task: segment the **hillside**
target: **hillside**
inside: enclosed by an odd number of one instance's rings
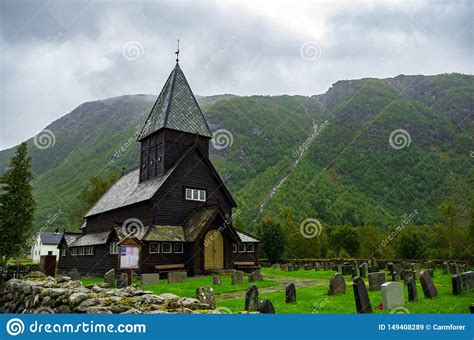
[[[358,226],[369,220],[382,227],[399,223],[403,215],[417,209],[416,223],[434,223],[438,221],[437,206],[446,199],[456,204],[462,212],[469,206],[473,196],[474,181],[471,152],[474,148],[473,133],[474,76],[450,74],[434,76],[400,76],[389,79],[363,79],[337,82],[324,94],[311,97],[297,96],[257,96],[243,97],[228,95],[198,98],[212,130],[227,129],[232,135],[232,145],[222,150],[211,149],[211,158],[239,203],[242,219],[252,231],[255,221],[265,214],[278,216],[284,207],[293,208],[296,220],[314,216],[328,224],[351,223]],[[55,146],[45,149],[36,149],[31,138],[28,142],[33,161],[35,198],[37,202],[36,227],[77,229],[77,225],[70,225],[68,213],[77,202],[76,196],[92,174],[107,174],[138,165],[138,146],[136,136],[156,96],[134,95],[85,103],[47,127],[55,136]],[[388,141],[391,131],[405,129],[411,142],[405,148],[393,148]],[[0,168],[5,169],[14,149],[0,151]]]

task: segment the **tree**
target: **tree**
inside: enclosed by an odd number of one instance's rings
[[[359,256],[366,259],[374,257],[377,258],[385,258],[382,249],[383,236],[381,230],[369,222],[359,229],[359,239],[360,241]]]
[[[357,229],[349,225],[345,225],[343,226],[339,226],[334,228],[330,235],[330,243],[332,248],[338,253],[344,250],[349,253],[350,256],[356,256],[358,252],[359,248],[359,241]]]
[[[428,251],[426,237],[422,232],[414,227],[407,226],[400,233],[397,238],[397,254],[399,258],[406,259],[422,259],[426,257]]]
[[[88,185],[79,193],[79,206],[76,208],[71,210],[70,216],[73,224],[78,225],[82,224],[83,220],[83,217],[87,212],[100,198],[110,187],[114,183],[115,183],[118,177],[116,174],[113,174],[104,179],[98,176],[90,176]]]
[[[452,258],[452,253],[454,234],[455,230],[454,229],[456,213],[456,209],[455,209],[454,205],[453,205],[449,203],[443,203],[439,208],[439,209],[444,220],[444,224],[447,231],[448,239],[448,250],[449,258]]]
[[[285,250],[286,242],[285,235],[282,228],[280,224],[276,223],[272,218],[268,217],[264,217],[259,227],[258,232],[261,242],[261,250],[263,254],[271,263],[275,263],[279,262],[282,258],[283,254]]]
[[[0,200],[0,251],[6,262],[8,259],[21,254],[28,239],[31,235],[33,227],[33,220],[35,208],[35,202],[32,193],[32,187],[30,183],[32,178],[31,169],[31,158],[28,154],[28,147],[24,141],[17,149],[15,155],[11,158],[9,170],[4,174],[0,180],[1,187]]]

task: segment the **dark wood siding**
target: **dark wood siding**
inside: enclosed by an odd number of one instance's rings
[[[98,245],[94,246],[94,255],[71,255],[68,251],[66,256],[59,256],[58,269],[62,272],[66,272],[74,268],[76,268],[83,276],[98,274],[103,274],[109,270],[118,266],[118,254],[110,254],[108,243],[103,245]]]
[[[174,242],[170,242],[172,247],[172,253],[162,253],[160,248],[160,253],[149,253],[149,246],[151,242],[144,242],[144,247],[142,248],[140,261],[141,265],[141,272],[155,272],[155,266],[165,264],[185,264],[186,268],[189,272],[192,272],[192,268],[190,258],[192,258],[192,243],[183,243],[183,254],[175,253],[173,248]],[[157,242],[161,244],[164,242]]]

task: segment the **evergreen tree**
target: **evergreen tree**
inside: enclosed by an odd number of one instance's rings
[[[83,217],[88,211],[100,198],[110,187],[111,185],[115,183],[118,177],[116,174],[113,174],[104,179],[98,176],[90,176],[88,185],[79,193],[79,206],[71,211],[70,215],[71,219],[73,225],[81,225],[83,222]]]
[[[268,217],[264,217],[261,224],[258,229],[258,233],[261,241],[261,250],[263,254],[271,263],[275,263],[279,262],[282,258],[285,250],[286,242],[285,235],[282,228],[280,224],[275,222],[272,218]]]
[[[30,182],[32,178],[31,169],[31,158],[28,154],[27,143],[22,143],[17,149],[15,155],[11,158],[9,170],[4,174],[0,180],[1,187],[0,196],[0,252],[5,261],[15,256],[21,255],[25,245],[32,232],[35,204],[32,193],[32,188]]]
[[[455,223],[456,211],[455,207],[451,204],[447,203],[443,203],[439,208],[440,211],[444,220],[444,224],[447,231],[448,239],[448,250],[449,258],[452,258],[453,252],[452,253],[453,245],[453,241],[455,236],[454,234],[455,232],[454,227]]]

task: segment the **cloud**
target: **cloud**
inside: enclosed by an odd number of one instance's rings
[[[32,136],[51,122],[86,101],[127,94],[145,93],[158,94],[173,65],[177,37],[181,40],[180,63],[195,93],[202,95],[229,93],[245,95],[258,94],[297,94],[310,95],[324,92],[336,80],[366,77],[389,77],[401,74],[433,74],[447,72],[472,73],[472,6],[469,2],[443,3],[392,3],[368,2],[358,3],[228,2],[171,3],[129,2],[55,2],[3,1],[2,6],[0,43],[2,47],[0,66],[2,74],[0,148],[10,147]],[[309,60],[301,56],[301,46],[307,42],[315,43],[320,49],[317,57]],[[138,58],[124,55],[124,46],[131,45],[139,48]]]

